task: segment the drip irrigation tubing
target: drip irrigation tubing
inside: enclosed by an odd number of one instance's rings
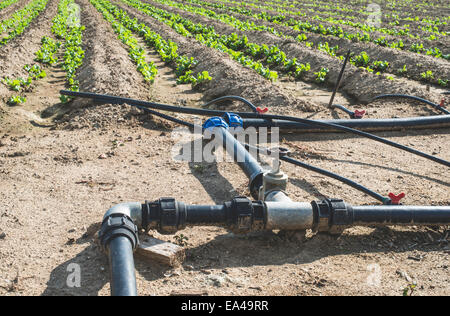
[[[333,104],[332,107],[333,108],[339,109],[341,110],[350,116],[350,118],[354,118],[354,112],[341,105],[337,104]]]
[[[391,200],[389,198],[385,197],[358,183],[354,181],[334,173],[314,166],[305,163],[287,156],[282,156],[278,159],[290,163],[305,169],[315,172],[334,179],[346,184],[364,193],[385,204],[390,204]]]
[[[400,149],[448,167],[450,167],[450,162],[445,160],[425,153],[420,151],[394,142],[372,134],[348,127],[322,121],[317,121],[289,116],[280,115],[264,114],[244,112],[234,112],[243,118],[258,118],[268,120],[280,120],[291,121],[306,124],[312,126],[318,126],[330,129],[335,129],[347,132],[353,134],[365,137],[378,142]],[[81,97],[101,100],[107,103],[111,103],[122,104],[126,103],[130,105],[145,107],[174,112],[211,116],[221,116],[228,112],[223,111],[192,108],[184,107],[180,107],[168,105],[125,98],[81,92],[77,92],[62,90],[60,94],[76,97]]]
[[[383,95],[379,95],[373,98],[372,102],[373,101],[386,98],[402,98],[409,99],[421,102],[429,105],[435,108],[445,114],[450,114],[450,111],[449,111],[441,106],[430,101],[422,98],[410,95],[398,94],[385,94]]]
[[[213,104],[214,104],[225,101],[239,101],[243,103],[249,107],[253,112],[258,113],[259,113],[258,108],[249,101],[244,98],[237,96],[224,96],[213,100],[203,105],[203,107],[207,107]]]
[[[329,177],[346,184],[353,188],[370,196],[384,204],[390,204],[392,199],[385,197],[378,193],[354,181],[334,173],[327,170],[316,167],[287,156],[287,153],[283,152],[281,149],[275,152],[279,154],[279,159],[297,166],[323,175]],[[270,155],[274,151],[271,149],[258,147],[247,144],[243,144],[246,149],[256,148],[258,152],[266,155]]]

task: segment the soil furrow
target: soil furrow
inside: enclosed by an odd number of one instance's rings
[[[105,21],[100,13],[90,4],[88,0],[76,0],[83,10],[81,23],[86,27],[83,37],[83,44],[85,51],[85,58],[83,63],[78,72],[78,79],[80,82],[80,90],[98,93],[112,94],[125,97],[148,99],[148,91],[149,85],[144,83],[142,75],[138,73],[135,66],[128,56],[128,52],[124,46],[114,33],[112,28],[107,21]]]

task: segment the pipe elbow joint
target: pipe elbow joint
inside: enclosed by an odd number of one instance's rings
[[[104,216],[99,234],[99,238],[103,249],[107,252],[110,242],[117,237],[122,236],[129,239],[133,250],[136,249],[139,242],[138,236],[139,226],[142,222],[142,208],[140,203],[122,203],[114,206],[107,211]]]

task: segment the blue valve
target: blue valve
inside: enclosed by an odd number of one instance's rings
[[[211,129],[217,127],[222,127],[226,129],[230,128],[229,127],[225,120],[220,117],[213,117],[209,119],[203,124],[203,128],[206,129]]]
[[[239,127],[243,127],[243,122],[242,118],[238,115],[234,113],[230,113],[228,112],[223,116],[224,120],[228,123],[230,127],[234,127],[235,128]]]

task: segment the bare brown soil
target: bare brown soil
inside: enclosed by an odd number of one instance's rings
[[[63,106],[58,101],[59,91],[64,85],[64,72],[56,66],[46,69],[48,77],[33,84],[33,90],[26,93],[27,103],[16,107],[0,105],[0,240],[0,295],[109,295],[109,271],[107,259],[95,242],[95,236],[106,209],[120,202],[154,200],[164,196],[172,196],[178,200],[194,204],[222,203],[238,195],[249,195],[246,177],[234,163],[185,163],[172,160],[171,150],[176,141],[170,135],[175,126],[126,105],[104,105],[78,100]],[[202,291],[214,295],[401,295],[408,286],[417,284],[413,295],[450,295],[449,264],[449,227],[396,227],[380,228],[357,227],[346,230],[341,236],[307,233],[305,240],[275,232],[237,236],[219,227],[195,227],[179,232],[187,237],[187,258],[181,267],[171,269],[135,257],[139,295],[169,295],[174,292],[196,293]],[[82,91],[108,93],[184,106],[197,106],[205,100],[226,94],[238,94],[249,98],[259,106],[271,105],[270,113],[282,113],[313,118],[339,116],[324,108],[331,91],[322,87],[285,79],[271,83],[216,51],[181,37],[165,25],[129,10],[166,38],[177,42],[181,53],[196,57],[200,62],[196,71],[208,70],[215,80],[201,91],[192,90],[189,85],[176,85],[173,69],[163,63],[151,48],[146,48],[147,60],[157,63],[159,73],[153,86],[145,84],[123,45],[103,18],[87,0],[76,0],[81,7],[86,57],[78,74]],[[283,134],[282,145],[290,148],[296,158],[355,180],[383,194],[406,192],[405,205],[449,205],[450,176],[446,168],[423,159],[371,141],[342,134]],[[356,205],[375,204],[374,200],[338,182],[284,163],[282,168],[289,176],[288,193],[295,201],[310,201],[336,196]],[[34,24],[23,36],[3,48],[0,71],[13,75],[18,73],[24,64],[31,62],[41,36],[50,34],[49,23],[56,11],[56,1],[51,0],[47,11],[38,18],[43,21],[39,31]],[[449,160],[450,156],[450,128],[433,130],[382,132],[376,134]],[[370,105],[370,117],[389,117],[392,113],[430,115],[426,106],[406,103],[378,102]],[[81,266],[81,288],[67,287],[68,267],[72,262]],[[344,94],[339,94],[336,102],[361,108]],[[176,242],[175,235],[162,236],[151,230],[153,237]],[[0,89],[0,96],[3,100],[9,91]],[[185,115],[176,115],[187,120],[193,119]],[[242,107],[232,104],[228,108],[237,109]],[[372,282],[377,275],[381,283]]]

